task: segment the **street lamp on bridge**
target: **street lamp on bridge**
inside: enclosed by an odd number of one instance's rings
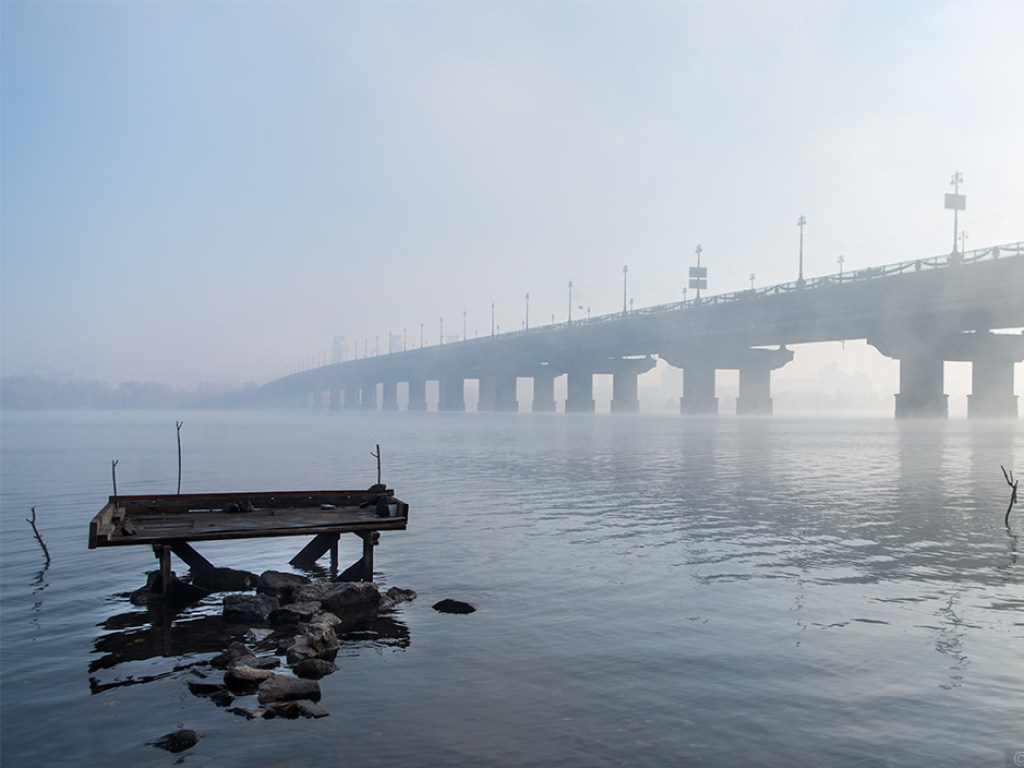
[[[797,284],[799,288],[804,286],[803,267],[803,232],[806,221],[806,217],[802,214],[799,218],[797,223],[800,230],[799,249],[799,270]]]
[[[624,265],[623,270],[623,314],[626,314],[627,310],[627,281],[628,265]]]

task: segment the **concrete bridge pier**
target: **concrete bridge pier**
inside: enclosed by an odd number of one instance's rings
[[[535,412],[554,412],[556,409],[556,403],[554,397],[554,380],[556,376],[556,372],[552,370],[544,370],[534,372],[533,379],[534,392],[532,404],[532,410]]]
[[[427,411],[426,392],[426,382],[424,378],[410,378],[408,382],[408,411]]]
[[[341,390],[333,387],[329,392],[329,410],[340,410],[341,406]]]
[[[487,412],[495,410],[496,377],[492,375],[481,375],[479,379],[479,396],[477,410],[480,412]]]
[[[444,378],[440,379],[439,384],[439,401],[438,410],[443,411],[465,411],[464,380],[461,376]]]
[[[593,413],[595,409],[595,402],[593,396],[593,371],[588,367],[568,370],[567,387],[567,398],[565,402],[565,412],[570,413]]]
[[[948,418],[948,396],[944,392],[944,360],[941,354],[927,347],[917,350],[906,350],[900,358],[900,390],[895,397],[895,418],[914,418],[919,417]]]
[[[382,410],[389,411],[398,411],[397,386],[397,381],[393,380],[384,380],[382,388],[382,393],[383,399],[382,406]]]
[[[680,413],[684,415],[717,415],[719,411],[718,399],[715,395],[715,378],[716,370],[713,363],[699,363],[694,361],[684,365],[683,395],[680,399]]]
[[[656,363],[652,357],[647,356],[642,358],[623,358],[610,361],[609,371],[613,377],[613,396],[610,406],[611,411],[615,413],[639,413],[638,384],[638,376],[654,367]]]
[[[968,395],[968,418],[1018,418],[1018,397],[1013,394],[1014,384],[1014,359],[998,358],[994,355],[979,357],[972,362],[972,394]]]
[[[504,373],[494,377],[494,410],[501,412],[518,412],[518,402],[516,398],[516,392],[517,380],[515,374]]]
[[[377,410],[376,393],[376,382],[372,383],[364,384],[361,389],[360,407],[364,410]]]
[[[344,400],[344,406],[346,410],[351,410],[358,409],[360,405],[360,391],[358,386],[354,385],[347,385],[344,390],[345,395]]]
[[[772,370],[782,367],[793,359],[793,351],[783,348],[776,350],[751,349],[743,356],[747,359],[741,361],[739,368],[739,395],[736,400],[736,415],[771,415],[773,411],[771,392],[771,374]]]

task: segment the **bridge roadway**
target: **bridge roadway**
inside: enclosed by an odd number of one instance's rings
[[[655,366],[654,355],[685,371],[679,409],[685,414],[716,414],[715,370],[739,370],[738,414],[771,414],[770,373],[794,358],[787,344],[864,339],[883,354],[900,360],[900,390],[895,399],[895,417],[945,417],[948,413],[943,386],[943,361],[971,361],[973,370],[969,417],[1017,417],[1013,364],[1024,359],[1024,335],[991,331],[1024,328],[1024,241],[1003,246],[919,260],[598,317],[333,364],[298,373],[267,383],[257,393],[264,402],[321,406],[326,393],[331,408],[377,409],[378,384],[384,410],[398,410],[398,382],[408,383],[408,410],[426,410],[426,381],[439,381],[439,410],[465,410],[464,380],[479,380],[479,410],[516,411],[516,377],[534,378],[533,411],[555,411],[554,379],[567,374],[566,412],[593,412],[593,374],[613,375],[612,412],[637,412],[637,376]]]

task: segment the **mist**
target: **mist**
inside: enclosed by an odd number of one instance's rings
[[[391,335],[430,346],[445,334],[480,336],[499,330],[522,329],[528,292],[532,326],[565,321],[569,310],[600,315],[623,309],[623,266],[628,264],[628,297],[638,308],[680,300],[698,243],[709,274],[708,296],[797,278],[798,217],[805,216],[803,266],[807,277],[950,253],[953,217],[942,205],[954,171],[963,171],[968,206],[958,220],[965,250],[1020,241],[1024,219],[1024,102],[1017,98],[1024,9],[1019,3],[501,3],[78,4],[6,3],[0,9],[1,370],[5,377],[42,369],[110,382],[153,381],[176,387],[259,384],[328,357],[336,336],[362,355],[386,348]],[[772,374],[777,409],[826,370],[869,376],[872,392],[895,393],[897,363],[854,341],[799,347],[793,362]],[[946,364],[951,415],[970,384],[962,365]],[[641,380],[645,406],[661,401],[660,367]]]

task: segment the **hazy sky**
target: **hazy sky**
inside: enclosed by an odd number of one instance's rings
[[[200,382],[264,382],[300,359],[327,352],[335,335],[372,347],[390,332],[436,344],[442,316],[446,334],[461,333],[464,310],[470,335],[490,333],[491,302],[502,331],[521,328],[529,291],[531,326],[566,318],[568,281],[574,282],[573,302],[599,314],[621,309],[623,264],[636,306],[677,301],[699,242],[713,294],[796,278],[799,215],[805,214],[805,274],[809,277],[850,269],[949,252],[953,217],[942,205],[952,171],[963,170],[968,249],[1024,239],[1024,2],[923,2],[18,2],[2,2],[2,134],[2,373],[11,376],[38,365],[93,372],[105,381],[154,380],[191,387]]]

